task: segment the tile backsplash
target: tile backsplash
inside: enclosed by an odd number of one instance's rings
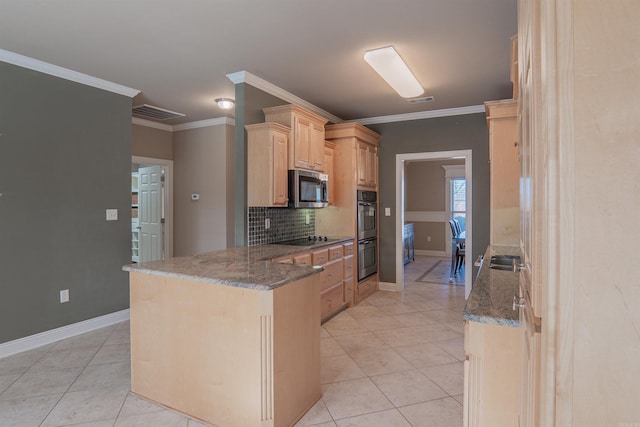
[[[306,237],[315,234],[315,209],[295,209],[279,208],[257,207],[248,207],[248,246],[253,246],[272,243]],[[270,221],[270,229],[265,229],[265,220],[268,217]],[[309,215],[309,224],[306,224],[306,216]]]

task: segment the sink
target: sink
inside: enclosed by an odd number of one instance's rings
[[[496,255],[491,257],[490,262],[489,268],[493,269],[502,270],[513,270],[513,263],[515,259],[518,264],[522,263],[520,257],[515,255]]]

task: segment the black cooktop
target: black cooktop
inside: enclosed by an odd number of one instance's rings
[[[340,240],[335,238],[330,238],[326,236],[309,236],[308,237],[300,238],[286,241],[278,242],[274,243],[277,244],[298,246],[311,246],[319,244],[325,244]]]

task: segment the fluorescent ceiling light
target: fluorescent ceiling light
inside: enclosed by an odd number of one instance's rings
[[[392,45],[385,47],[366,51],[364,55],[364,59],[399,95],[405,98],[410,98],[418,96],[424,93],[424,90],[411,71],[396,51]]]
[[[224,110],[229,110],[233,108],[235,103],[234,100],[227,98],[219,98],[215,100],[219,107],[220,108]]]

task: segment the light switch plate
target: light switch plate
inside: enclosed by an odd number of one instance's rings
[[[385,216],[390,216],[391,214],[390,208],[388,207],[386,207],[385,210]]]
[[[69,301],[69,290],[67,289],[65,290],[60,290],[60,303],[65,303]]]
[[[118,220],[118,209],[106,209],[106,220],[109,221],[113,221]]]

